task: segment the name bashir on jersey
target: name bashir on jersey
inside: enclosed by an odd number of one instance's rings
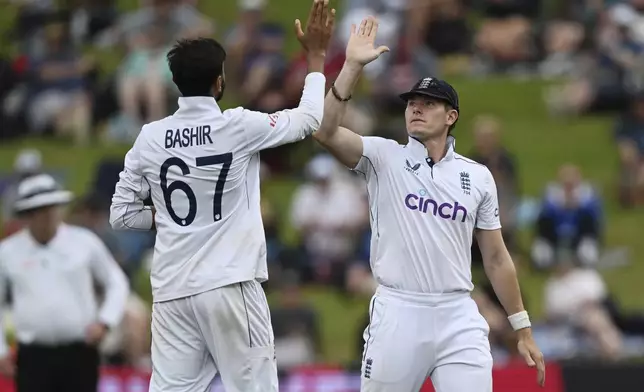
[[[166,130],[165,139],[165,148],[167,149],[185,147],[198,146],[206,144],[213,144],[210,134],[211,133],[211,129],[209,125],[204,125],[195,127],[179,129],[170,129]]]

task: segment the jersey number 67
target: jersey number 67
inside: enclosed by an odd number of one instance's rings
[[[190,174],[190,168],[182,158],[173,157],[166,160],[163,164],[160,171],[160,178],[161,186],[167,211],[174,222],[181,226],[188,226],[194,221],[197,211],[197,200],[194,192],[187,183],[179,180],[174,181],[168,185],[167,173],[170,167],[175,166],[179,167],[184,176]],[[224,187],[229,169],[233,159],[233,153],[231,153],[199,157],[196,158],[196,166],[198,167],[223,164],[215,186],[215,192],[213,200],[213,219],[216,222],[222,219],[221,205]],[[171,198],[172,194],[175,190],[180,190],[185,193],[189,203],[189,207],[188,214],[182,218],[178,216],[172,206],[172,202]]]

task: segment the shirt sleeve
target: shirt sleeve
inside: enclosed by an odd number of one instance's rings
[[[483,192],[484,192],[482,200],[478,207],[476,221],[476,228],[484,230],[493,230],[500,229],[501,225],[499,215],[499,208],[497,190],[495,182],[492,175],[489,170],[486,169],[485,182],[483,188]]]
[[[309,73],[306,78],[303,93],[298,108],[285,110],[269,114],[247,110],[243,110],[244,131],[246,135],[247,149],[253,154],[262,150],[298,141],[310,135],[319,128],[323,116],[326,78],[322,73]]]
[[[99,321],[111,327],[114,327],[119,324],[124,314],[127,298],[129,294],[129,287],[127,279],[121,268],[107,248],[100,239],[92,234],[93,238],[91,239],[93,251],[91,262],[91,267],[92,273],[97,282],[103,287],[105,294],[104,300],[100,309],[98,317]]]
[[[110,223],[113,228],[119,230],[129,229],[140,230],[149,230],[153,228],[154,219],[151,207],[144,205],[144,200],[150,196],[150,187],[148,182],[142,174],[139,146],[143,133],[143,129],[133,146],[128,152],[125,157],[124,170],[120,173],[118,182],[116,185],[110,210]]]
[[[367,176],[371,173],[377,173],[382,167],[385,161],[387,149],[397,144],[395,141],[379,137],[365,136],[367,137],[361,137],[363,142],[363,151],[361,159],[353,170]]]

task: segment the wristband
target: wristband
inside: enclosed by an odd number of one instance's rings
[[[508,315],[508,319],[514,331],[531,327],[531,323],[527,311],[522,311],[509,316]]]
[[[335,84],[333,84],[331,88],[332,93],[337,100],[342,102],[346,102],[350,100],[352,97],[352,95],[350,95],[346,98],[341,97],[337,90],[335,86]]]

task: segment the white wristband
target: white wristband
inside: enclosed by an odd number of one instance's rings
[[[522,311],[509,316],[508,319],[512,327],[515,331],[522,329],[531,327],[531,323],[527,311]]]

